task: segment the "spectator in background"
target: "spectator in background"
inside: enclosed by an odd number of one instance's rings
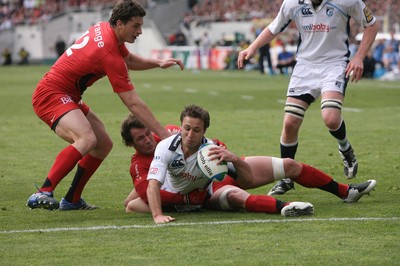
[[[394,49],[395,48],[391,45],[387,45],[385,48],[383,55],[383,60],[382,58],[383,65],[385,69],[387,72],[391,72],[393,69],[397,67],[398,61],[397,63],[398,56]]]
[[[12,63],[12,57],[11,53],[8,48],[5,48],[2,53],[2,55],[4,59],[3,65],[11,65]]]
[[[58,36],[57,40],[55,44],[55,49],[58,57],[60,57],[64,52],[66,48],[66,44],[64,40],[60,37],[62,36]]]
[[[176,34],[175,45],[180,46],[186,46],[187,44],[187,39],[183,32],[179,31]]]
[[[296,66],[296,61],[294,53],[290,52],[286,50],[286,46],[284,43],[282,46],[282,50],[278,55],[278,62],[277,67],[279,70],[281,74],[288,74],[288,68],[294,68],[295,64]]]
[[[374,46],[372,56],[377,64],[379,64],[382,68],[383,66],[383,55],[385,47],[385,40],[383,39],[378,39],[376,45]]]
[[[362,77],[367,78],[374,78],[375,66],[376,62],[372,55],[372,50],[373,52],[372,48],[368,53],[364,59],[364,67]]]
[[[392,29],[390,32],[390,37],[391,35],[390,39],[385,42],[385,46],[387,47],[388,46],[392,46],[394,52],[397,53],[399,52],[399,46],[400,42],[395,37],[395,30]]]
[[[259,68],[260,73],[263,74],[265,73],[264,66],[264,61],[266,60],[267,62],[270,75],[274,75],[275,74],[273,69],[270,52],[270,45],[269,43],[259,48],[259,56],[258,60]]]
[[[265,73],[264,61],[267,60],[268,67],[270,75],[274,75],[274,72],[271,59],[270,50],[270,44],[268,43],[263,46],[259,48],[259,52],[258,65],[260,73],[263,74]],[[255,37],[257,38],[260,33],[262,32],[263,28],[264,27],[258,27],[255,31]]]
[[[28,51],[27,51],[22,47],[19,52],[18,54],[20,58],[20,60],[18,64],[20,65],[24,65],[29,64],[29,55],[30,55]]]

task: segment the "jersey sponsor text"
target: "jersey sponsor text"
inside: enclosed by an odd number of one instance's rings
[[[322,23],[318,24],[314,24],[304,25],[302,27],[305,32],[329,32],[330,30],[330,26]]]

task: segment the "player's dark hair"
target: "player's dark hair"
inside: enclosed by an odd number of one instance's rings
[[[206,110],[199,106],[193,104],[185,107],[183,111],[181,113],[180,120],[182,124],[184,117],[198,118],[199,119],[203,120],[204,124],[204,132],[209,127],[210,123],[210,116],[208,112]]]
[[[129,0],[125,0],[118,2],[114,7],[111,15],[109,20],[109,24],[113,27],[115,27],[118,20],[120,20],[125,24],[133,17],[143,17],[146,15],[146,11],[137,3],[135,1]]]
[[[132,137],[130,131],[133,128],[145,128],[145,127],[133,114],[129,114],[126,119],[125,118],[121,125],[121,130],[120,132],[123,142],[126,146],[130,146],[134,144],[133,138]]]

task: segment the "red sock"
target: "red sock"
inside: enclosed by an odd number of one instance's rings
[[[103,161],[103,159],[99,159],[90,155],[91,154],[88,154],[82,158],[78,163],[78,169],[74,179],[77,178],[78,183],[77,183],[76,187],[73,192],[72,202],[74,203],[79,201],[81,199],[81,195],[84,188],[90,178],[98,168],[101,164]]]
[[[264,195],[250,195],[246,201],[245,206],[246,211],[250,212],[267,213],[277,213],[279,212],[277,208],[277,200],[274,198],[270,196]]]
[[[333,180],[333,178],[321,171],[309,165],[301,163],[302,165],[302,170],[300,174],[294,181],[299,184],[305,187],[312,188],[318,188],[332,193],[336,195],[341,198],[347,197],[347,191],[349,186],[345,184],[339,183]]]
[[[77,163],[82,157],[81,153],[74,147],[74,146],[70,145],[65,148],[58,154],[52,167],[50,170],[44,185],[39,189],[42,191],[52,192],[63,178],[74,168]]]

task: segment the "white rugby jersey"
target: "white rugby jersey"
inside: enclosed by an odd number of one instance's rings
[[[179,192],[183,194],[187,194],[194,189],[200,188],[204,188],[211,182],[201,171],[197,164],[197,153],[195,153],[188,158],[185,159],[182,149],[181,142],[181,135],[179,133],[163,140],[157,145],[147,178],[149,180],[154,179],[163,184],[162,189],[172,192]],[[202,143],[213,143],[211,139],[203,138]]]
[[[296,58],[298,62],[312,64],[329,64],[344,63],[348,61],[350,55],[348,38],[350,30],[349,20],[352,18],[360,24],[364,28],[375,23],[376,19],[361,0],[323,0],[321,4],[314,10],[311,0],[284,0],[278,15],[268,27],[272,34],[277,34],[281,32],[294,20],[300,35]]]

